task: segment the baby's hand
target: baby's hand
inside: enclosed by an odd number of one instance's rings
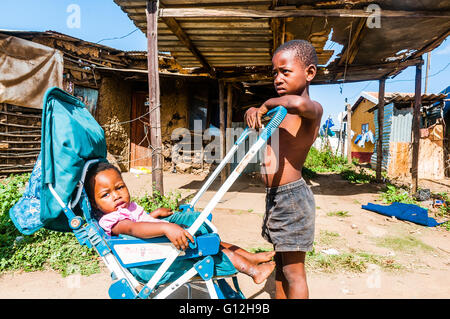
[[[167,217],[173,214],[172,210],[167,208],[158,208],[150,213],[151,216],[155,218],[160,218]]]
[[[176,224],[170,223],[166,223],[168,224],[164,225],[165,233],[166,237],[174,244],[177,249],[181,250],[185,250],[188,246],[188,240],[190,240],[194,244],[194,240],[191,234],[185,229]]]

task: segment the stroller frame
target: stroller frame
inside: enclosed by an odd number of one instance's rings
[[[49,190],[58,202],[69,221],[69,225],[80,244],[95,249],[109,270],[114,281],[111,285],[108,292],[110,297],[114,299],[144,299],[149,298],[151,293],[155,291],[161,278],[177,258],[188,258],[203,257],[190,269],[154,296],[155,299],[165,298],[182,286],[186,286],[188,291],[188,298],[191,298],[191,288],[189,284],[193,277],[201,276],[212,299],[245,298],[238,285],[236,274],[232,275],[232,279],[235,290],[229,286],[223,277],[213,278],[214,266],[214,261],[211,255],[215,255],[219,250],[220,239],[215,226],[211,223],[212,211],[223,196],[240,175],[244,169],[271,136],[287,114],[287,110],[280,105],[266,114],[273,117],[252,146],[193,223],[187,230],[194,238],[194,243],[189,242],[189,247],[185,251],[179,250],[165,237],[159,237],[147,239],[124,239],[113,236],[108,236],[98,224],[97,220],[91,216],[91,208],[84,187],[84,181],[88,167],[101,159],[88,160],[84,165],[81,178],[77,186],[77,191],[74,199],[66,205],[54,189],[52,185],[48,184]],[[247,127],[190,203],[179,206],[182,212],[193,211],[195,205],[236,152],[240,144],[248,138],[251,130]],[[147,283],[142,288],[138,280],[131,274],[127,267],[151,264],[162,263]],[[127,252],[147,248],[151,246],[152,252],[144,256],[145,260]],[[209,226],[214,232],[199,236],[193,236],[204,223]],[[78,204],[81,208],[84,218],[75,214],[73,210]]]

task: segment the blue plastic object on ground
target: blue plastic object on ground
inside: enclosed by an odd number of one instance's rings
[[[443,223],[438,223],[434,218],[428,217],[428,210],[413,204],[408,204],[395,202],[388,206],[380,205],[369,203],[366,205],[362,205],[362,208],[368,210],[372,211],[388,216],[393,216],[397,218],[397,219],[409,221],[418,224],[430,227],[436,226]]]

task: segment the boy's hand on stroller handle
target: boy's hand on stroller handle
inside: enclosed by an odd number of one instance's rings
[[[246,112],[244,116],[244,119],[247,124],[249,128],[256,129],[261,128],[262,126],[262,119],[263,115],[267,113],[268,111],[264,104],[262,106],[258,108],[254,107],[249,108]]]
[[[189,247],[189,243],[188,240],[192,242],[193,243],[195,243],[194,239],[190,233],[187,230],[176,224],[170,223],[168,223],[164,225],[164,233],[167,238],[173,243],[176,248],[180,250],[184,250]]]
[[[253,107],[249,108],[246,112],[244,116],[244,120],[249,128],[254,129],[258,129],[263,127],[262,123],[264,119],[265,120],[270,120],[275,116],[280,117],[281,114],[281,120],[284,118],[286,111],[283,106],[278,106],[268,110],[267,105],[263,104],[259,108]]]

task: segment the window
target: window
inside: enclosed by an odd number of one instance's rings
[[[361,132],[362,134],[368,131],[369,129],[369,125],[367,122],[366,124],[362,124],[361,128]]]

